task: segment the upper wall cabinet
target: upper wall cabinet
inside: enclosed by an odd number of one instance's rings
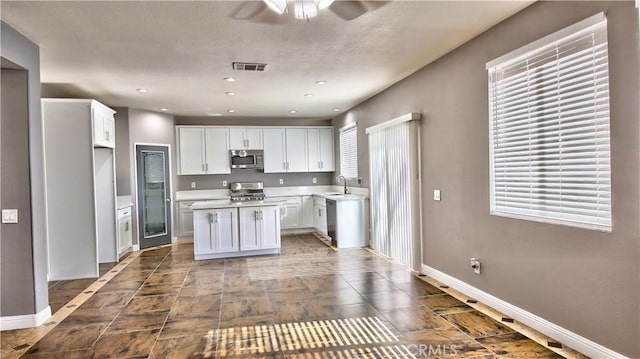
[[[115,111],[96,101],[91,101],[91,108],[93,120],[93,137],[94,147],[100,147],[115,148],[115,121],[114,117]]]
[[[178,175],[225,174],[230,173],[229,154],[229,128],[205,127],[188,127],[176,127],[177,132],[178,152]]]
[[[307,128],[280,128],[264,129],[264,173],[270,173],[297,172],[308,172],[307,141]]]
[[[309,128],[307,131],[308,157],[308,172],[331,172],[335,171],[334,160],[334,143],[333,128]]]
[[[256,150],[263,149],[263,130],[260,128],[230,128],[230,149],[236,150],[243,149],[252,150]]]

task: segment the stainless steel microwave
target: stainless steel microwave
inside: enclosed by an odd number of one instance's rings
[[[230,161],[232,169],[264,169],[263,151],[261,150],[230,150]]]

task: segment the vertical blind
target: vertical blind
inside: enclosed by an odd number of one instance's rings
[[[418,152],[416,137],[418,132],[417,121],[409,121],[376,131],[368,132],[370,164],[371,194],[370,198],[371,222],[371,247],[376,251],[406,266],[419,270],[420,263],[416,263],[414,253],[416,245],[420,239],[415,235],[420,223],[415,219],[420,217],[416,212],[415,206],[420,199],[414,184],[417,179],[415,175],[419,172],[416,167],[417,163],[414,159]]]
[[[489,73],[490,140],[491,162],[491,214],[501,215],[603,230],[611,230],[611,198],[608,61],[606,20],[602,13],[541,40],[523,51],[518,49],[515,56],[507,55],[487,65]]]
[[[340,174],[347,178],[357,178],[358,176],[357,142],[357,126],[351,126],[340,130]]]

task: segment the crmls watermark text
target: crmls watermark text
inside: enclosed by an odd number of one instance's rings
[[[453,356],[457,354],[456,345],[439,345],[415,344],[411,344],[406,346],[409,351],[418,358],[427,358],[433,356]]]

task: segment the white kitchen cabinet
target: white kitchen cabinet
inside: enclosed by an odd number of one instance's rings
[[[280,210],[278,206],[266,206],[264,207],[255,207],[239,208],[239,223],[240,251],[248,251],[280,248]]]
[[[333,128],[308,128],[307,132],[308,150],[308,172],[332,172],[335,170],[334,161],[334,145]]]
[[[113,145],[96,142],[96,132],[93,120],[99,113],[110,114],[112,120],[114,112],[95,100],[85,99],[42,99],[42,114],[45,160],[45,179],[47,186],[46,200],[48,245],[48,275],[50,280],[64,280],[84,278],[96,278],[99,274],[98,263],[117,262],[120,248],[118,241],[119,226],[117,220],[115,160]]]
[[[195,211],[193,215],[194,221],[194,255],[196,259],[202,259],[201,256],[223,253],[238,252],[238,221],[237,210],[234,208],[222,208],[203,211]]]
[[[177,209],[178,217],[177,236],[184,236],[193,234],[193,211],[189,208],[195,201],[179,201],[178,204],[178,211]]]
[[[120,257],[124,254],[129,251],[132,246],[132,233],[131,222],[132,220],[131,207],[126,207],[118,210],[118,238],[119,245],[118,256]]]
[[[263,130],[264,140],[264,173],[308,172],[307,143],[307,128],[273,128]]]
[[[301,196],[301,208],[300,219],[301,221],[300,228],[314,228],[314,201],[312,196]]]
[[[92,114],[94,147],[100,147],[115,148],[115,121],[114,117],[115,111],[99,103],[94,101],[91,107]]]
[[[230,130],[230,149],[237,150],[241,149],[254,150],[259,149],[263,149],[263,143],[262,138],[263,134],[261,128],[239,128],[232,127]]]
[[[229,152],[230,148],[229,141],[229,129],[223,128],[205,128],[205,140],[206,155],[205,168],[207,174],[227,174],[231,172],[230,163],[230,157]]]
[[[326,206],[326,201],[324,198],[314,197],[314,228],[318,231],[326,236],[327,234],[327,229]]]
[[[177,127],[178,155],[178,175],[225,174],[230,173],[229,152],[229,128],[202,127]]]
[[[286,197],[274,197],[273,199],[277,201],[283,202],[281,205],[286,215],[282,217],[281,225],[281,229],[290,229],[301,228],[301,200],[300,196],[290,196]]]

